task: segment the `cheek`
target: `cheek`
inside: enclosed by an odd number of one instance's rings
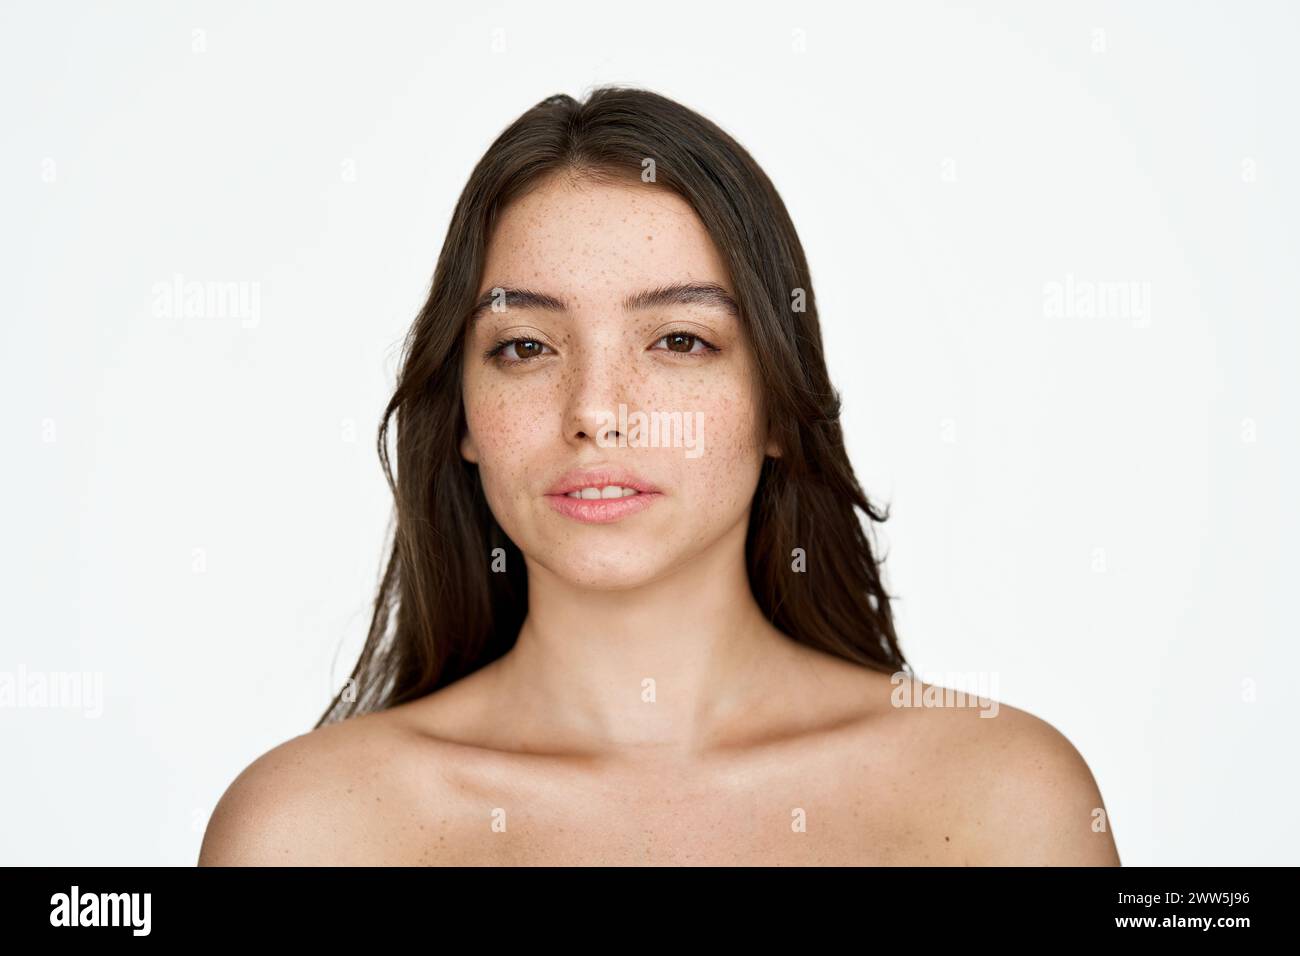
[[[680,462],[680,473],[685,487],[689,487],[693,498],[708,502],[721,513],[743,508],[751,497],[763,456],[763,439],[758,433],[757,411],[752,390],[738,383],[729,383],[725,388],[714,387],[697,393],[686,407],[701,414],[697,419],[702,432],[702,452],[696,457],[683,456]]]
[[[763,443],[757,432],[759,410],[757,385],[750,380],[746,368],[727,368],[726,374],[709,376],[703,375],[688,389],[684,389],[679,398],[681,407],[699,411],[705,439],[705,453],[700,459],[715,458],[720,468],[733,467],[749,459]]]
[[[476,447],[480,475],[490,502],[494,505],[508,496],[528,487],[529,472],[527,465],[535,456],[547,433],[543,425],[549,412],[546,403],[540,400],[523,401],[508,388],[481,387],[467,389],[465,393],[466,421]]]

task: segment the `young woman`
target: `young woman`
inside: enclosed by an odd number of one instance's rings
[[[886,520],[860,489],[842,443],[838,396],[828,379],[809,269],[792,221],[772,184],[744,149],[709,120],[662,96],[630,88],[598,88],[584,102],[553,95],[526,112],[494,142],[474,170],[453,215],[427,300],[408,336],[400,379],[379,433],[379,452],[395,498],[394,539],[366,646],[349,682],[314,728],[259,757],[232,782],[210,821],[199,864],[1118,864],[1100,793],[1083,758],[1050,724],[1009,706],[916,706],[911,673],[900,649],[866,522]],[[396,476],[388,459],[388,424],[396,422]]]

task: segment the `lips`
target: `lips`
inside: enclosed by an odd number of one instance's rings
[[[664,496],[654,484],[627,470],[609,467],[578,469],[568,472],[555,482],[545,496],[547,503],[559,514],[584,523],[599,524],[614,522],[649,508]],[[594,498],[574,497],[569,494],[593,488],[600,489],[611,486],[635,490],[636,494]]]
[[[545,494],[550,495],[566,495],[571,492],[591,487],[599,488],[609,486],[629,487],[642,494],[657,494],[661,491],[652,483],[631,472],[624,469],[606,467],[602,468],[574,469],[560,477]]]

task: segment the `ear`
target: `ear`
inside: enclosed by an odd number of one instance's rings
[[[471,463],[478,464],[478,458],[477,449],[472,437],[467,429],[460,443],[460,453],[465,460]]]
[[[778,458],[782,457],[782,451],[776,439],[774,438],[768,440],[765,450],[765,455],[769,457]]]

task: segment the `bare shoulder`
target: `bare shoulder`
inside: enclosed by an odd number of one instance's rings
[[[965,862],[971,865],[1090,866],[1120,865],[1108,815],[1097,783],[1085,759],[1067,737],[1048,722],[1028,712],[993,699],[968,697],[956,707],[947,689],[917,682],[931,703],[898,707],[900,718],[911,721],[915,738],[942,779],[941,788],[950,800]],[[896,692],[896,699],[909,695]],[[934,703],[942,698],[948,705]]]
[[[391,793],[391,782],[384,783],[383,766],[396,759],[401,735],[393,722],[382,713],[359,716],[296,736],[262,754],[240,772],[220,798],[209,821],[198,858],[198,866],[332,865],[364,863],[366,821],[375,815],[364,812]]]
[[[901,828],[915,834],[919,847],[937,847],[943,853],[925,853],[925,858],[974,865],[1120,865],[1109,816],[1092,771],[1074,744],[1056,727],[1033,714],[991,698],[964,694],[902,672],[869,671],[854,665],[857,673],[849,678],[850,698],[860,702],[851,742],[867,777],[846,777],[879,801],[882,781],[889,781],[884,793],[898,795]]]

